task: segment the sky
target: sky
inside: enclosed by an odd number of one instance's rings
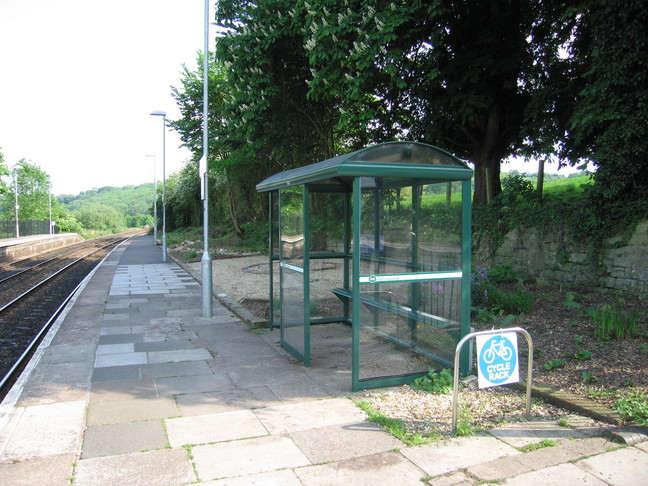
[[[204,47],[204,0],[0,0],[0,149],[9,168],[23,158],[50,174],[53,194],[73,194],[105,186],[122,186],[154,181],[154,165],[158,181],[162,179],[163,118],[149,115],[153,111],[165,111],[170,119],[180,118],[179,110],[171,94],[171,86],[180,86],[182,63],[194,71],[197,67],[197,55]],[[175,132],[166,130],[166,175],[179,170],[190,155]]]
[[[135,185],[162,179],[162,118],[149,115],[153,111],[165,111],[169,119],[179,119],[179,110],[171,94],[171,86],[179,87],[183,63],[192,71],[197,68],[197,53],[204,47],[204,0],[0,0],[0,149],[9,168],[23,158],[50,174],[53,194],[73,194],[99,187]],[[165,170],[166,176],[180,169],[190,155],[175,132],[166,130]],[[536,172],[535,164],[503,164],[502,169]],[[546,167],[547,172],[555,172],[555,167]],[[209,40],[215,37],[212,27]]]

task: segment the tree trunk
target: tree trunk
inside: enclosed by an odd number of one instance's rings
[[[226,183],[228,199],[228,203],[230,215],[230,218],[235,229],[237,235],[242,236],[244,233],[243,229],[240,226],[238,220],[238,213],[236,201],[232,189],[232,184],[230,180],[229,175],[227,170],[225,170]]]
[[[480,131],[480,135],[478,139],[479,145],[475,148],[472,160],[475,166],[475,182],[473,200],[473,205],[486,204],[490,202],[489,197],[495,198],[501,191],[500,175],[501,151],[499,148],[499,142],[501,127],[501,119],[499,111],[496,107],[491,112],[485,125]]]

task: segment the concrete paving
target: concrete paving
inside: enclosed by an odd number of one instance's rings
[[[200,286],[174,262],[161,263],[161,253],[149,237],[137,237],[113,252],[96,270],[46,338],[22,377],[0,406],[0,484],[97,486],[101,485],[269,485],[474,485],[486,482],[515,485],[581,484],[602,485],[648,484],[648,445],[639,429],[618,430],[616,437],[629,439],[627,447],[596,434],[586,421],[566,428],[550,422],[530,422],[507,425],[472,438],[455,438],[410,448],[370,421],[354,402],[349,374],[333,365],[304,368],[278,346],[278,332],[255,332],[216,300],[213,318],[202,318]],[[524,447],[551,439],[553,446],[524,452]]]

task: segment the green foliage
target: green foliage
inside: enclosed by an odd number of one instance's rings
[[[77,195],[62,195],[57,198],[72,212],[78,211],[86,206],[99,205],[110,207],[126,216],[133,227],[139,227],[145,224],[149,224],[152,219],[148,219],[152,213],[152,203],[154,196],[154,186],[151,182],[135,186],[131,186],[116,187],[106,186],[82,192]],[[158,184],[158,191],[161,192],[161,184]],[[147,220],[149,223],[140,224]]]
[[[412,388],[434,394],[443,394],[448,393],[453,390],[454,378],[450,369],[444,369],[438,372],[431,370],[427,375],[417,378],[411,385]]]
[[[632,313],[608,304],[604,304],[590,311],[589,314],[594,324],[594,336],[597,340],[604,341],[612,339],[624,339],[632,337],[636,335],[638,328],[638,323],[639,317],[636,313]]]
[[[592,356],[592,352],[586,350],[582,348],[581,348],[572,356],[576,359],[580,361],[584,361],[590,359]]]
[[[524,280],[524,277],[514,270],[511,265],[498,265],[488,270],[488,277],[491,282],[496,283],[505,283],[520,282]]]
[[[557,445],[554,440],[549,439],[545,439],[540,442],[529,444],[519,448],[520,452],[529,452],[549,447],[553,447]]]
[[[116,233],[125,230],[126,224],[124,214],[113,208],[105,205],[97,204],[90,204],[84,206],[73,214],[76,218],[86,230],[91,230],[104,231],[112,233]]]
[[[455,435],[458,437],[471,437],[475,435],[475,430],[471,423],[471,418],[472,418],[469,407],[465,405],[459,408],[458,419],[456,424]]]
[[[587,371],[582,371],[581,376],[583,382],[588,383],[594,383],[598,381],[600,379],[594,375]]]
[[[617,399],[614,407],[618,413],[627,420],[643,425],[648,425],[648,395],[645,391],[639,390],[633,390]]]
[[[564,366],[565,362],[563,359],[552,359],[543,365],[543,368],[548,371],[559,368],[563,366]]]
[[[535,296],[531,293],[521,288],[517,288],[514,292],[506,292],[494,287],[490,294],[490,300],[493,305],[504,310],[506,312],[514,314],[521,314],[530,312],[535,301]]]

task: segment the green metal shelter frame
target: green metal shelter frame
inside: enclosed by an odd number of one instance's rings
[[[353,390],[407,383],[433,369],[453,366],[455,346],[470,331],[471,209],[471,180],[473,172],[463,161],[436,147],[416,142],[388,142],[306,166],[275,174],[257,185],[257,191],[270,193],[270,276],[271,328],[280,327],[282,346],[309,367],[311,363],[311,325],[343,321],[351,326],[352,344],[351,368]],[[279,263],[279,289],[274,285],[273,263]],[[468,369],[468,353],[462,356],[462,369]]]

